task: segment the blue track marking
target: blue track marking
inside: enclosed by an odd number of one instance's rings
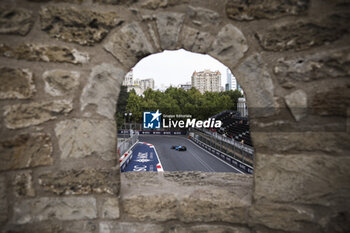
[[[132,157],[126,167],[122,169],[122,172],[137,171],[162,171],[162,167],[155,149],[153,145],[148,143],[140,142],[139,141],[132,149]]]

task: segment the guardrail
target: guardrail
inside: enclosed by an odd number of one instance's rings
[[[253,167],[238,160],[216,149],[208,145],[193,137],[190,137],[190,141],[191,140],[198,145],[204,149],[210,152],[222,160],[230,164],[239,170],[245,173],[249,174],[253,174]]]
[[[185,135],[188,133],[185,131],[139,131],[139,134],[146,135]]]
[[[230,138],[224,137],[220,134],[209,131],[211,130],[203,129],[197,129],[199,128],[195,129],[212,136],[215,137],[220,140],[230,144],[241,150],[245,151],[245,152],[254,156],[254,148],[235,140]]]
[[[130,150],[129,151],[123,154],[120,158],[120,167],[121,171],[124,171],[126,167],[129,163],[133,157],[133,152],[134,151]]]
[[[146,135],[186,135],[187,133],[187,131],[148,131],[144,130],[146,131],[140,130],[142,131],[135,131],[139,133],[139,134]],[[118,130],[118,134],[129,134],[129,130]]]
[[[117,148],[117,152],[119,156],[123,155],[137,142],[139,134],[137,133],[135,134],[131,137],[127,139],[126,140],[119,143],[118,144]]]

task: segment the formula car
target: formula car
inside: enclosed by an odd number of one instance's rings
[[[174,149],[178,151],[185,151],[188,149],[184,146],[173,146],[175,145],[171,146],[171,149]]]

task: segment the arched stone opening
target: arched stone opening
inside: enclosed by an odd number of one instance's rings
[[[276,7],[265,2],[261,5],[230,2],[225,3],[186,1],[74,1],[68,3],[27,1],[17,0],[10,3],[12,10],[6,5],[2,12],[0,59],[2,63],[1,74],[5,81],[1,87],[1,172],[0,176],[1,196],[0,220],[5,232],[11,230],[19,232],[30,228],[37,232],[74,231],[99,232],[126,231],[131,228],[140,231],[200,231],[217,228],[229,231],[254,232],[346,232],[349,228],[348,151],[349,139],[346,121],[349,105],[348,94],[348,3],[341,1],[305,1],[289,2]],[[115,152],[115,122],[110,116],[109,106],[115,105],[118,90],[110,89],[110,80],[118,85],[127,70],[146,55],[166,49],[184,48],[190,51],[209,54],[226,64],[233,71],[247,93],[249,109],[253,123],[252,134],[257,156],[253,193],[244,193],[244,186],[253,180],[228,179],[231,186],[242,191],[237,199],[221,200],[205,188],[180,203],[176,195],[164,197],[164,201],[158,196],[130,195],[144,211],[129,212],[127,196],[122,195],[121,204],[117,198],[120,188],[117,160],[111,157]],[[45,81],[53,77],[67,77],[66,70],[73,86],[57,97],[50,87],[45,92]],[[170,189],[183,188],[189,192],[191,181],[180,175],[169,176],[164,178],[154,176],[154,180],[162,180]],[[210,188],[216,185],[228,187],[225,177],[213,176]],[[155,206],[171,207],[169,213],[163,208],[161,218],[150,210]],[[125,185],[145,179],[141,174],[126,178]],[[294,110],[298,107],[312,111],[308,114]],[[200,185],[201,175],[195,174],[194,180]],[[75,84],[76,72],[80,73],[79,84]],[[89,19],[76,21],[83,14]],[[198,207],[215,212],[198,211]],[[109,11],[120,14],[114,22],[115,15]],[[16,83],[26,83],[20,89]],[[106,90],[107,101],[101,93]],[[13,83],[16,78],[23,81]]]
[[[150,55],[144,58],[131,69],[125,77],[118,102],[117,109],[118,139],[118,152],[121,157],[121,172],[138,170],[145,171],[189,171],[253,173],[254,148],[250,135],[248,113],[244,97],[244,91],[226,66],[209,55],[194,53],[181,49],[172,51],[167,50],[163,52]],[[161,116],[158,129],[149,129],[143,124],[144,112],[159,111]],[[185,152],[179,153],[170,149],[171,145],[186,146]],[[199,127],[194,126],[197,119],[202,122],[211,122],[207,126]],[[144,143],[149,143],[156,148],[150,151]],[[220,119],[222,126],[214,126],[215,121]],[[233,87],[228,86],[224,89],[228,81]],[[159,156],[159,170],[156,167]],[[243,101],[240,108],[238,101]],[[158,155],[153,159],[154,154]]]
[[[184,172],[186,173],[142,174],[122,174],[121,181],[121,202],[127,216],[141,222],[147,219],[157,222],[173,220],[207,222],[224,220],[235,225],[242,221],[252,203],[252,178],[248,176],[224,174],[207,175]],[[261,69],[256,72],[263,71],[264,67],[260,55],[249,57],[245,63],[248,68],[237,66],[248,49],[247,41],[241,31],[231,23],[223,24],[220,30],[214,29],[219,35],[215,38],[211,33],[184,25],[185,15],[174,12],[163,12],[151,17],[146,17],[145,22],[133,22],[123,25],[119,31],[109,36],[103,47],[109,52],[129,70],[144,56],[164,50],[172,50],[182,48],[192,52],[208,54],[220,61],[232,70],[232,67],[237,68],[238,75],[244,75],[251,72],[255,72],[255,67],[249,69],[250,63]],[[245,81],[237,77],[242,86],[246,91],[248,99],[252,106],[263,109],[268,103],[270,108],[273,103],[272,79],[268,76],[263,76],[268,80],[259,85],[261,75],[254,73],[251,79],[255,81]],[[175,192],[172,188],[178,181],[184,185],[181,189]],[[267,104],[262,101],[258,101],[266,92],[268,97]],[[215,200],[219,196],[226,196],[226,200]],[[106,223],[106,227],[115,227],[114,223],[110,225]],[[212,185],[216,187],[214,191],[209,191]],[[211,200],[210,205],[206,203],[207,198]],[[154,184],[157,184],[158,188],[154,190]],[[148,206],[142,203],[149,203]]]

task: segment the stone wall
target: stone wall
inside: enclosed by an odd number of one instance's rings
[[[2,232],[217,232],[257,233],[274,232],[350,232],[350,167],[349,147],[350,143],[348,117],[350,113],[349,0],[292,0],[288,1],[266,0],[257,1],[237,0],[218,1],[180,0],[13,0],[0,3],[0,218]],[[246,92],[250,115],[253,142],[256,150],[255,176],[228,174],[178,173],[154,173],[120,174],[116,150],[116,125],[113,119],[120,86],[126,72],[142,58],[150,54],[180,48],[213,56],[231,69]]]

